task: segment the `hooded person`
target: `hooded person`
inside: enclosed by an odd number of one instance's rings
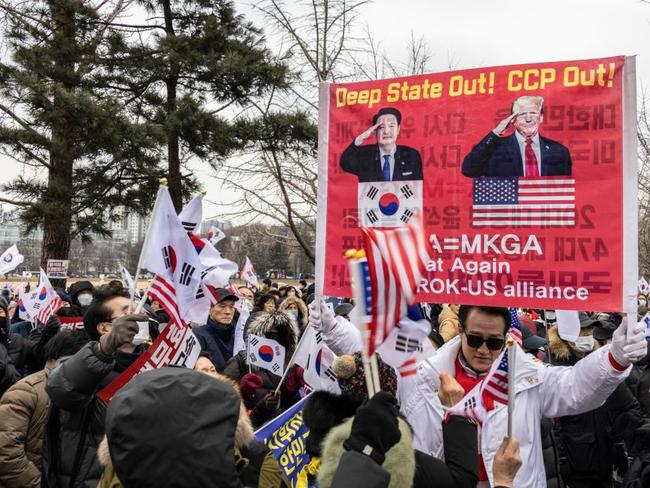
[[[253,426],[259,427],[295,403],[300,399],[298,389],[305,384],[302,379],[302,368],[288,364],[298,343],[299,330],[293,317],[281,312],[268,313],[258,312],[250,317],[244,333],[244,340],[247,345],[251,335],[262,337],[276,341],[285,348],[285,361],[284,368],[290,368],[277,396],[274,392],[280,381],[281,376],[276,375],[265,369],[249,364],[246,350],[241,351],[231,359],[222,373],[240,384],[240,389],[245,405],[249,409]]]
[[[194,369],[216,382],[229,386],[236,393],[239,400],[239,411],[233,438],[234,452],[234,460],[239,480],[243,486],[262,488],[281,488],[282,478],[278,465],[273,456],[266,446],[255,439],[253,428],[246,409],[240,397],[237,383],[221,374],[216,372],[207,355],[201,355]],[[219,408],[223,403],[206,403],[212,398],[208,392],[208,385],[194,375],[175,372],[184,368],[164,368],[158,371],[171,369],[175,371],[162,374],[170,377],[169,384],[172,392],[164,392],[159,398],[163,400],[168,397],[170,401],[164,404],[173,406],[184,398],[186,389],[199,384],[199,390],[191,401],[195,408],[193,413],[203,415],[203,411],[214,407]],[[111,458],[108,437],[104,437],[98,452],[99,461],[105,470],[97,488],[121,488],[128,485],[121,482]],[[178,481],[174,480],[168,484],[157,479],[151,481],[153,486],[175,486]],[[155,389],[161,379],[149,379],[144,390]],[[194,427],[195,421],[188,423],[191,429],[191,435],[199,435],[200,426]],[[173,415],[167,412],[161,414],[160,420],[164,421],[165,415]],[[183,428],[182,422],[169,429]],[[200,400],[203,396],[207,402],[201,406]],[[218,486],[213,479],[212,484],[200,486]],[[183,381],[184,385],[177,385],[175,381]],[[142,404],[143,409],[148,401],[145,399]],[[198,486],[200,485],[180,485],[184,486]],[[209,426],[207,434],[211,434]],[[159,477],[165,477],[162,472]],[[181,409],[187,408],[179,405]],[[204,441],[199,438],[199,443]]]
[[[89,281],[78,281],[71,285],[69,289],[69,295],[71,300],[70,304],[74,307],[78,308],[77,316],[83,316],[92,302],[95,288],[93,284]]]
[[[307,326],[309,317],[307,307],[301,298],[294,296],[287,296],[279,305],[278,310],[292,316],[301,331]]]
[[[113,397],[106,414],[106,434],[111,465],[105,472],[99,487],[112,487],[137,488],[150,486],[160,488],[191,487],[238,488],[242,485],[236,464],[237,426],[240,420],[241,399],[232,387],[205,374],[185,368],[167,367],[141,373],[134,378]]]

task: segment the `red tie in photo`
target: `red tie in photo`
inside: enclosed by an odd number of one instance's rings
[[[538,163],[537,158],[534,151],[532,147],[532,138],[526,138],[525,157],[525,176],[530,177],[534,177],[539,176]]]

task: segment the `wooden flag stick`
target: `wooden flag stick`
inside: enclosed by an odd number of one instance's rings
[[[516,349],[517,345],[512,337],[508,336],[507,343],[508,365],[508,415],[507,434],[510,439],[512,436],[512,421],[515,402],[514,403],[515,389],[515,367]]]

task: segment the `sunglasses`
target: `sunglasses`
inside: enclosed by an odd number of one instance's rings
[[[491,337],[486,339],[481,336],[477,335],[469,334],[465,334],[466,340],[469,347],[476,349],[480,348],[485,342],[489,350],[493,351],[497,351],[502,349],[505,343],[505,338],[495,338]]]

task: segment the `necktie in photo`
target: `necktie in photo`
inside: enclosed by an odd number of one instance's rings
[[[389,163],[390,156],[388,155],[384,155],[383,158],[384,158],[383,169],[382,167],[384,181],[391,181],[390,162]]]
[[[526,138],[525,157],[525,176],[530,177],[540,176],[539,174],[538,163],[536,155],[532,147],[532,138]]]

